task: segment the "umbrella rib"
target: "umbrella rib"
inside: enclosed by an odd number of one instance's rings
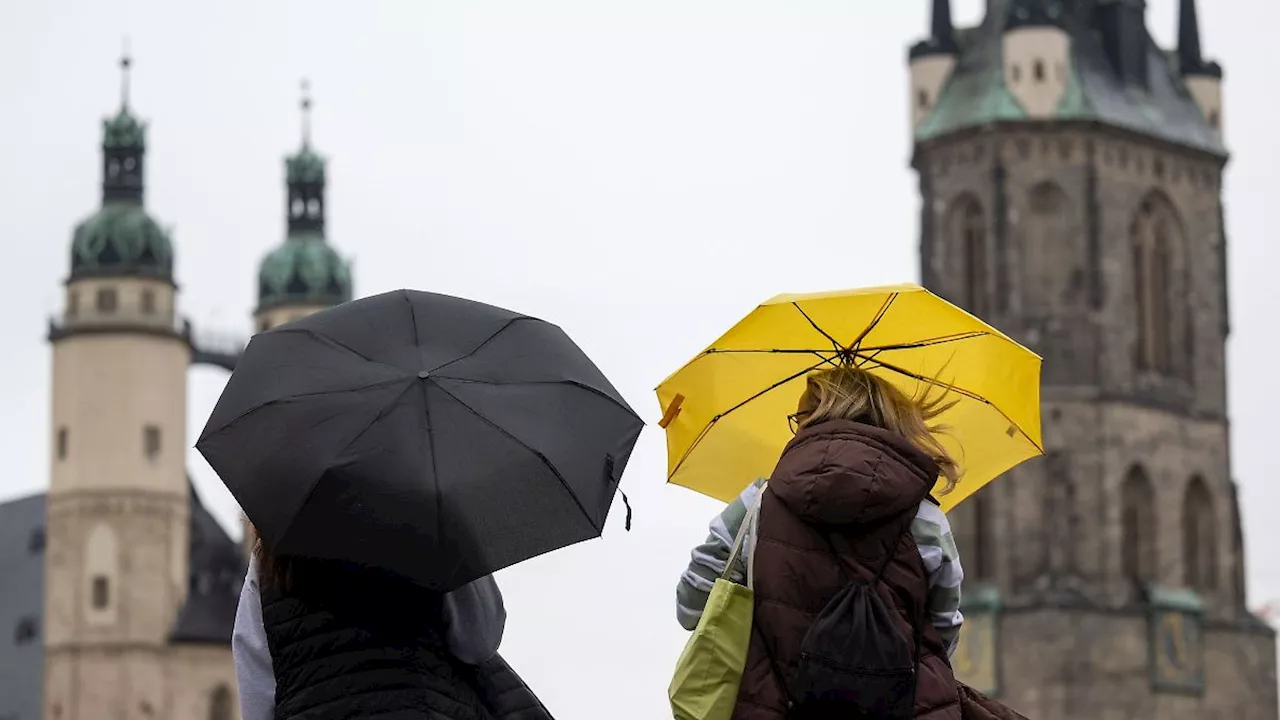
[[[432,385],[448,395],[475,416],[524,448],[540,460],[554,475],[577,505],[585,518],[598,533],[603,533],[603,527],[597,527],[593,521],[592,517],[580,499],[558,470],[545,455],[536,450],[523,441],[476,410],[442,385],[432,381]]]
[[[668,475],[668,480],[676,474],[693,451],[714,425],[725,416],[773,390],[822,366],[831,362],[830,358],[822,358],[818,363],[807,367],[775,383],[740,402],[727,410],[714,416],[694,440]]]
[[[337,453],[333,457],[340,457],[353,445],[357,442],[379,421],[412,389],[413,385],[409,384],[405,389],[386,404],[362,430],[358,433]],[[319,475],[312,481],[311,486],[291,514],[288,526],[292,526],[293,521],[297,519],[297,514],[304,508],[323,478],[326,471]],[[288,535],[287,529],[280,539]]]
[[[504,382],[491,380],[435,375],[434,378],[438,380],[447,380],[462,383],[471,383],[503,387],[508,386],[566,385],[577,387],[592,393],[610,401],[614,405],[639,420],[643,421],[632,409],[607,393],[587,384],[573,380],[520,381]]]
[[[937,346],[965,340],[991,336],[991,333],[984,331],[972,331],[913,342],[876,346],[868,346],[860,348],[860,352],[906,350]],[[722,349],[713,348],[705,351],[704,354],[818,354],[831,351],[814,349],[790,348]]]
[[[350,392],[358,392],[401,382],[406,382],[408,378],[391,378],[355,387],[304,393],[269,400],[249,408],[225,423],[210,435],[219,433],[248,416],[267,407],[280,403],[305,398],[311,398]]]
[[[965,333],[961,333],[913,342],[878,346],[868,346],[859,349],[863,352],[870,351],[886,351],[916,349],[941,345],[982,337],[990,337],[991,333],[984,331],[972,331]]]
[[[899,294],[895,292],[890,295],[886,300],[868,325],[850,345],[843,350],[857,352],[860,348],[862,342],[875,328],[878,324],[885,316]]]
[[[997,412],[1030,443],[1042,453],[1044,452],[1043,447],[1029,436],[1021,426],[1010,418],[1001,408],[982,396],[949,383],[931,379],[884,362],[867,357],[867,361],[891,371],[896,372],[907,377],[951,391],[979,402],[993,409]]]
[[[462,356],[446,362],[431,369],[429,372],[433,374],[440,370],[473,356],[513,325],[517,322],[522,321],[537,321],[537,319],[526,316],[518,316],[510,319],[500,327],[491,335],[471,350]]]
[[[282,334],[290,334],[295,333],[308,335],[316,339],[340,348],[353,354],[365,361],[391,368],[403,372],[403,369],[375,359],[371,358],[346,344],[327,335],[310,328],[287,327],[271,331]]]
[[[832,343],[834,349],[838,352],[841,350],[841,344],[832,336],[820,327],[800,306],[797,302],[792,302],[793,307],[803,316],[816,331],[823,335],[826,339]]]

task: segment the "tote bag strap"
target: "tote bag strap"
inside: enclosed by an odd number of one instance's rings
[[[747,588],[753,588],[753,572],[752,567],[754,563],[749,561],[754,557],[754,533],[752,529],[758,515],[765,487],[761,491],[754,502],[748,507],[741,525],[737,531],[731,551],[727,560],[725,570],[720,574],[721,579],[729,580],[734,566],[746,544],[747,550],[746,584]],[[752,538],[749,542],[748,536]]]

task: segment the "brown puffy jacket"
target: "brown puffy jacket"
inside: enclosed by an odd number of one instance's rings
[[[841,532],[847,540],[846,566],[869,580],[888,552],[893,554],[877,592],[900,616],[899,630],[908,641],[913,637],[913,623],[922,631],[916,690],[916,716],[921,720],[961,720],[958,688],[942,640],[924,616],[927,581],[917,545],[908,530],[921,502],[925,501],[939,474],[936,464],[899,435],[850,421],[834,421],[803,429],[786,447],[763,496],[757,543],[754,550],[755,625],[759,632],[753,633],[733,720],[779,720],[785,717],[785,699],[762,640],[766,638],[783,673],[793,676],[802,640],[815,618],[845,584],[824,532]]]

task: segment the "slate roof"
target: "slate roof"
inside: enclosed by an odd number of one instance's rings
[[[45,569],[44,538],[45,495],[36,495],[0,504],[0,720],[40,720],[42,703],[41,692],[43,676],[43,644],[41,620]]]
[[[1109,61],[1098,33],[1082,18],[1067,14],[1059,23],[1071,37],[1071,59],[1067,91],[1053,119],[1096,121],[1225,157],[1227,150],[1189,94],[1179,72],[1177,57],[1159,48],[1144,27],[1139,38],[1146,48],[1148,81],[1146,88],[1128,87]],[[1003,65],[1003,33],[1014,17],[1005,3],[993,3],[981,25],[956,31],[959,52],[954,72],[945,85],[934,108],[917,131],[917,140],[928,140],[960,130],[995,122],[1027,120],[1027,114],[1005,85]]]
[[[46,498],[41,494],[0,504],[0,720],[41,720],[43,669],[42,620],[45,566],[44,541]],[[189,597],[177,617],[169,639],[175,643],[212,643],[229,645],[246,562],[237,544],[203,505],[196,490],[191,487]]]

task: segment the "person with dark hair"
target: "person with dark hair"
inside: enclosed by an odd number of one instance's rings
[[[325,720],[374,716],[423,720],[492,720],[494,715],[476,689],[477,668],[495,658],[507,620],[502,596],[491,574],[449,593],[437,593],[389,572],[352,563],[272,554],[257,542],[241,594],[232,640],[243,720]]]

